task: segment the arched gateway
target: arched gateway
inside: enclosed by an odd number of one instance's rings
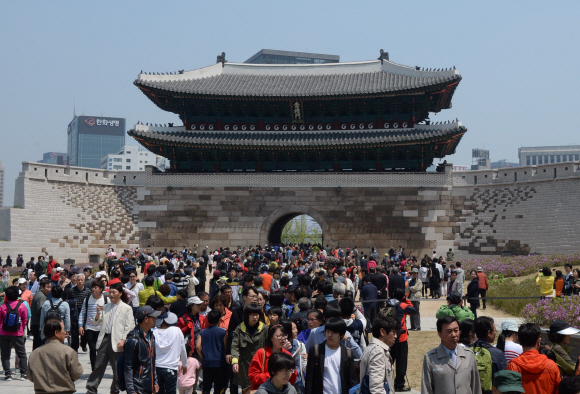
[[[323,239],[332,239],[332,236],[330,228],[326,220],[322,214],[316,210],[310,207],[302,205],[296,205],[292,204],[278,209],[267,216],[262,225],[260,232],[260,241],[266,244],[276,244],[281,243],[281,237],[283,229],[289,221],[298,216],[304,214],[312,217],[320,226],[322,230],[322,235]]]

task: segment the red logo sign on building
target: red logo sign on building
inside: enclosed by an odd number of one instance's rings
[[[90,126],[94,126],[95,125],[95,121],[94,118],[90,117],[92,118],[88,118],[84,121]]]

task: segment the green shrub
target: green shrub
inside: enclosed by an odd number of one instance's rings
[[[540,298],[540,292],[539,287],[535,285],[535,278],[526,279],[517,284],[510,277],[509,279],[501,278],[490,281],[490,286],[486,296],[491,297],[536,297]],[[522,317],[522,311],[529,303],[535,303],[535,301],[531,299],[503,299],[501,300],[489,300],[488,303],[496,306],[507,313],[511,314],[518,317]]]

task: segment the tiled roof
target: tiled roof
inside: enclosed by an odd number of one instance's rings
[[[445,85],[451,82],[460,81],[461,77],[456,69],[436,70],[421,70],[389,62],[369,61],[371,62],[340,63],[317,65],[255,65],[226,63],[224,67],[220,64],[179,74],[155,75],[141,73],[134,83],[140,87],[151,88],[175,94],[244,97],[314,97],[395,93]]]
[[[432,125],[420,125],[410,129],[388,129],[311,131],[276,132],[266,131],[194,131],[160,132],[137,130],[129,130],[128,134],[140,140],[145,140],[150,143],[159,142],[180,145],[220,145],[258,147],[292,147],[309,146],[326,147],[346,145],[387,144],[394,145],[431,140],[437,140],[442,138],[455,136],[465,133],[467,129],[458,122],[448,124]]]
[[[418,89],[460,80],[460,75],[433,77],[416,77],[393,74],[381,71],[374,72],[350,74],[292,76],[260,75],[230,75],[224,74],[198,79],[167,81],[148,81],[138,80],[134,83],[138,85],[175,93],[220,96],[236,96],[245,97],[249,96],[268,97],[308,97],[373,94],[396,92]]]

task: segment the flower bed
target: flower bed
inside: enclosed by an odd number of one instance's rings
[[[537,272],[544,266],[553,267],[562,266],[568,262],[576,266],[580,264],[580,254],[574,254],[572,255],[529,256],[494,257],[475,259],[468,259],[463,261],[463,269],[467,272],[480,266],[489,277],[493,275],[502,275],[505,277],[515,277],[527,275]]]
[[[8,270],[12,278],[16,277],[20,277],[20,276],[24,269],[24,267],[20,267],[12,266],[14,267],[9,267]],[[78,269],[78,273],[82,273],[83,269],[88,266],[92,268],[93,268],[93,273],[96,272],[93,267],[93,266],[98,268],[98,264],[96,263],[92,264],[88,263],[76,263],[74,264]],[[70,266],[65,266],[61,264],[61,267],[67,269],[68,271],[69,267]]]
[[[553,299],[547,299],[541,300],[534,304],[529,304],[523,309],[522,314],[526,322],[533,323],[545,327],[549,326],[554,320],[562,320],[575,327],[580,327],[580,296],[575,295],[575,296],[557,298]]]

